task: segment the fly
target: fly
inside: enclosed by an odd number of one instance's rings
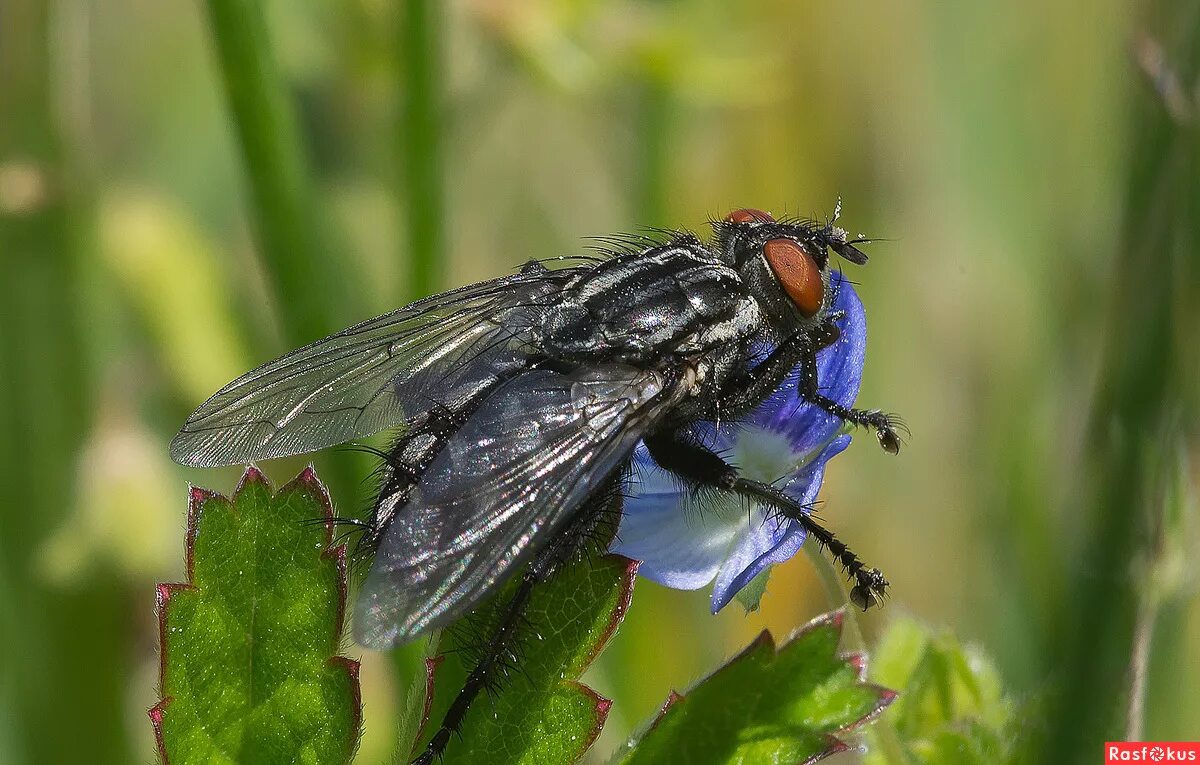
[[[852,579],[851,600],[865,610],[881,600],[889,583],[877,569],[867,567],[802,505],[771,484],[750,480],[693,436],[694,424],[743,417],[774,393],[792,370],[802,369],[797,395],[850,423],[871,428],[886,452],[898,452],[900,421],[880,411],[848,408],[822,395],[815,354],[838,338],[830,286],[830,252],[861,266],[868,258],[836,223],[783,220],[747,207],[715,223],[711,243],[686,232],[603,239],[600,255],[568,259],[557,269],[532,261],[515,274],[441,293],[336,333],[265,364],[226,385],[192,414],[171,444],[171,456],[182,464],[201,467],[238,464],[314,451],[394,427],[400,433],[384,458],[382,483],[363,542],[375,555],[354,610],[353,635],[366,648],[386,649],[461,618],[514,575],[521,580],[479,662],[417,762],[430,763],[444,748],[476,695],[496,677],[534,587],[580,551],[597,526],[619,515],[633,450],[643,441],[655,462],[694,489],[741,496],[798,522],[832,554]]]

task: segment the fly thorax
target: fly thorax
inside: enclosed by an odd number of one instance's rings
[[[572,362],[617,361],[642,367],[666,357],[708,352],[712,347],[744,337],[761,317],[756,301],[748,293],[737,270],[721,260],[693,238],[683,238],[601,262],[573,284],[547,312],[541,326],[540,346],[553,358]]]

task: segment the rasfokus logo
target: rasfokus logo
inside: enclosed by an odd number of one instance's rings
[[[1200,762],[1200,742],[1106,742],[1105,747],[1105,765],[1111,765],[1118,763],[1143,762],[1147,763]]]

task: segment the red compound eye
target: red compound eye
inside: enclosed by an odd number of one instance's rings
[[[725,222],[736,223],[748,223],[757,222],[764,223],[775,222],[772,215],[764,211],[752,208],[742,208],[730,212],[725,218]]]
[[[768,240],[764,246],[764,256],[783,288],[802,315],[808,318],[816,315],[822,306],[824,287],[821,271],[811,256],[795,240],[784,238]]]

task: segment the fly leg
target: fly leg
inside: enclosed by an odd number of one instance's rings
[[[824,334],[811,336],[801,334],[796,337],[803,350],[798,354],[802,367],[798,393],[805,400],[850,423],[874,429],[882,449],[892,454],[898,453],[901,442],[898,431],[908,435],[907,426],[895,415],[876,410],[863,410],[847,407],[827,397],[820,392],[817,361],[817,352],[830,343]],[[833,331],[838,331],[834,325],[829,324]]]
[[[803,399],[848,422],[873,428],[882,447],[891,454],[898,453],[901,442],[899,433],[908,434],[907,428],[897,416],[877,410],[863,410],[846,407],[822,394],[818,381],[817,352],[839,340],[840,330],[831,319],[809,332],[798,332],[788,337],[763,361],[749,370],[733,378],[726,386],[714,409],[716,413],[741,413],[756,405],[777,388],[797,365],[801,365],[800,383],[798,393]]]
[[[850,601],[864,610],[876,605],[886,594],[887,581],[878,569],[867,567],[849,547],[810,515],[811,507],[798,502],[774,486],[742,477],[735,468],[709,449],[681,432],[655,434],[644,439],[650,454],[658,465],[698,488],[727,492],[755,500],[772,508],[779,516],[797,521],[840,564],[854,584],[850,592]]]
[[[480,692],[494,687],[508,672],[519,653],[519,641],[527,622],[525,615],[536,586],[549,578],[564,564],[571,560],[594,541],[605,547],[620,517],[622,496],[619,491],[619,475],[609,480],[588,499],[575,518],[562,533],[537,555],[525,570],[513,595],[505,605],[498,621],[472,670],[425,748],[412,761],[412,765],[430,765],[442,755],[452,736],[460,730],[471,704]]]
[[[714,406],[715,414],[740,414],[756,406],[780,386],[790,372],[808,352],[808,345],[803,335],[798,333],[781,342],[767,358],[756,365],[734,376],[722,386],[719,396]]]
[[[820,350],[836,342],[840,336],[840,331],[833,321],[841,315],[835,315],[816,328],[806,332],[798,332],[784,339],[766,358],[753,367],[733,376],[722,388],[714,408],[716,414],[738,414],[753,408],[778,388],[797,365]]]
[[[451,735],[459,730],[472,702],[479,693],[486,688],[498,672],[503,672],[504,657],[513,651],[513,645],[534,588],[540,580],[538,571],[531,565],[524,573],[516,591],[505,607],[500,622],[491,635],[481,657],[447,711],[438,730],[433,735],[423,751],[412,761],[412,765],[429,765],[442,754],[449,742]]]

